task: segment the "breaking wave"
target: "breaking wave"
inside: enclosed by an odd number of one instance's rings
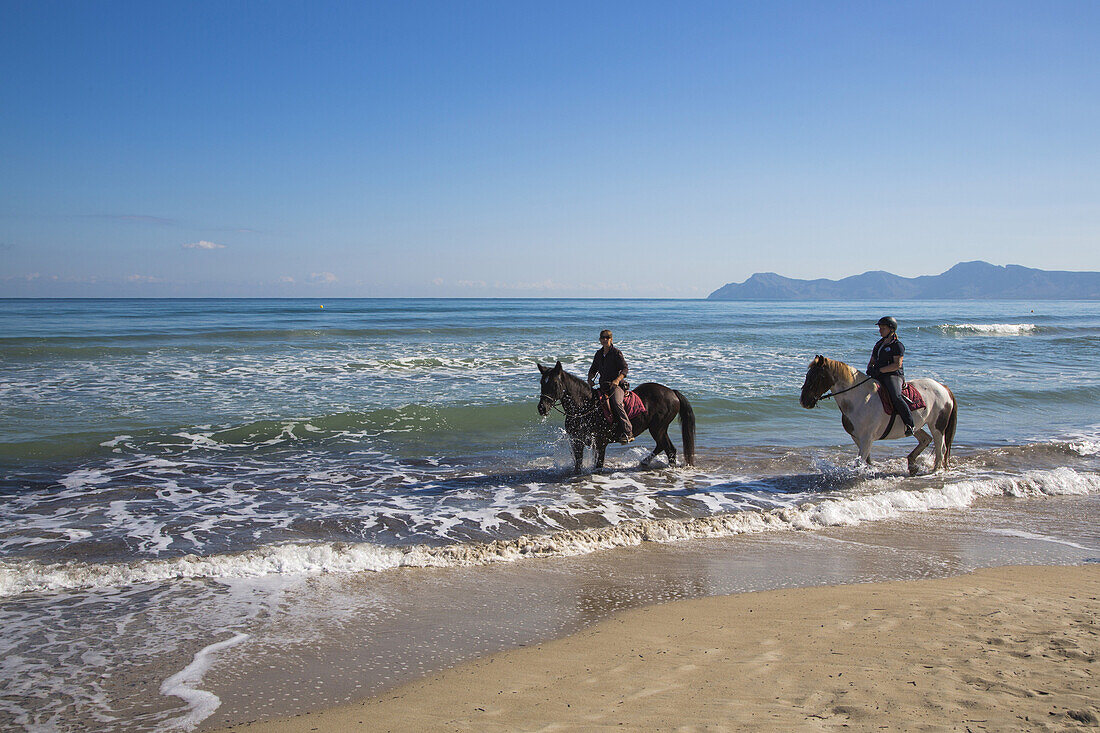
[[[767,510],[747,510],[701,517],[668,519],[629,519],[610,526],[569,530],[481,543],[463,543],[440,546],[387,547],[369,543],[322,542],[294,543],[263,547],[241,553],[146,560],[127,563],[79,563],[0,562],[0,597],[32,592],[163,582],[185,579],[225,579],[284,574],[376,572],[405,567],[465,567],[538,558],[574,556],[649,542],[663,543],[775,531],[817,529],[893,519],[907,513],[967,508],[979,499],[995,497],[1036,498],[1061,495],[1085,495],[1100,492],[1100,474],[1064,468],[956,479],[938,487],[916,490],[894,489]]]
[[[963,323],[959,324],[943,324],[933,328],[945,334],[956,335],[972,334],[989,335],[1015,335],[1032,334],[1039,330],[1035,324],[1028,323],[1014,324],[1006,324],[994,323],[990,324]]]

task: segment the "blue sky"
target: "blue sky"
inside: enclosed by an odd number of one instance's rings
[[[697,297],[762,270],[794,277],[840,277],[878,268],[909,276],[939,273],[959,261],[976,259],[1051,269],[1100,270],[1100,4],[1088,2],[647,3],[409,2],[365,3],[0,2],[0,296],[526,296]]]

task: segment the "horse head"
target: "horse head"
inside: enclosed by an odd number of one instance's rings
[[[812,409],[820,397],[829,391],[835,382],[835,377],[827,365],[827,360],[821,355],[817,355],[810,364],[801,390],[800,405],[807,409]]]
[[[541,383],[541,393],[537,408],[540,415],[544,416],[548,414],[550,410],[562,397],[565,391],[565,387],[562,376],[563,372],[562,362],[558,361],[554,367],[545,367],[540,363],[536,364],[542,374]]]

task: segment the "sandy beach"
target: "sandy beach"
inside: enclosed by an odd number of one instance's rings
[[[569,637],[478,659],[358,703],[283,719],[230,727],[235,733],[358,730],[566,730],[601,729],[692,730],[752,729],[757,730],[1007,730],[1020,729],[1069,730],[1097,726],[1100,708],[1096,679],[1100,639],[1100,565],[1072,567],[1002,567],[944,579],[848,585],[748,593],[662,604],[624,612]]]

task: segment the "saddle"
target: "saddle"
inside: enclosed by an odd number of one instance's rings
[[[624,407],[627,413],[628,418],[632,420],[637,416],[646,414],[646,409],[641,399],[632,391],[626,391],[624,394]],[[614,422],[611,411],[609,396],[600,390],[598,393],[598,400],[605,420],[609,425]]]
[[[916,388],[908,382],[904,384],[902,391],[902,396],[908,404],[911,410],[926,408],[926,404],[923,397]],[[878,395],[886,415],[893,415],[895,411],[887,391],[881,384],[876,384]]]

